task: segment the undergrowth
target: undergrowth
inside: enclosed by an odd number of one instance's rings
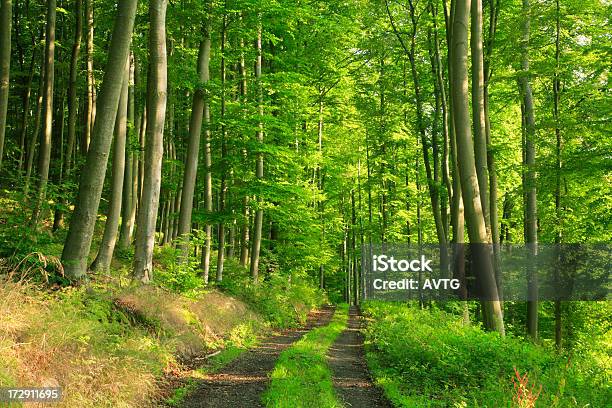
[[[366,342],[368,363],[378,384],[382,386],[390,400],[398,407],[520,407],[529,398],[538,407],[606,407],[611,400],[609,364],[601,364],[585,355],[559,355],[552,350],[512,336],[502,337],[495,333],[485,332],[478,327],[463,325],[460,317],[438,310],[423,310],[405,305],[379,302],[367,302],[362,309],[370,321],[366,333]]]

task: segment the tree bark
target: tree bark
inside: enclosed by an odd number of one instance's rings
[[[68,137],[66,153],[66,179],[69,179],[71,173],[73,153],[76,137],[76,126],[78,105],[77,94],[77,79],[79,58],[82,39],[82,0],[75,0],[75,35],[72,50],[69,79],[68,92]]]
[[[254,282],[258,284],[260,247],[261,248],[263,216],[262,201],[261,197],[257,197],[258,201],[258,207],[255,216],[253,231],[253,239],[252,243],[250,271]],[[263,93],[261,81],[262,59],[262,29],[260,23],[258,30],[258,34],[256,43],[257,51],[257,55],[255,67],[255,77],[257,89],[258,101],[258,108],[260,120],[258,129],[256,133],[256,137],[259,144],[263,145],[264,136],[263,133],[263,123],[260,121],[263,116]],[[256,178],[261,182],[264,176],[264,163],[263,152],[259,151],[257,154],[256,169]]]
[[[560,63],[560,1],[556,0],[556,27],[555,50],[555,71],[553,79],[553,118],[555,126],[556,150],[555,149],[556,163],[555,204],[555,213],[557,233],[555,235],[555,244],[561,244],[563,237],[563,218],[561,202],[562,195],[561,191],[562,169],[562,141],[560,119],[560,104],[561,82],[559,77]],[[555,345],[559,351],[562,347],[562,313],[560,300],[555,300]]]
[[[477,263],[474,268],[479,271],[479,281],[488,300],[483,301],[483,308],[487,317],[485,321],[486,328],[504,334],[504,326],[501,305],[498,297],[490,249],[486,248],[490,242],[485,225],[476,170],[474,150],[471,134],[468,87],[467,49],[468,35],[468,21],[470,13],[470,0],[457,0],[452,26],[452,88],[453,114],[457,144],[458,169],[461,181],[461,186],[467,220],[468,232],[471,243],[477,244],[474,248],[478,249],[479,244],[483,244],[484,249],[473,258]]]
[[[26,160],[26,171],[25,178],[24,195],[28,197],[31,180],[31,176],[36,148],[36,144],[40,130],[42,112],[44,88],[44,79],[45,63],[43,59],[41,63],[41,74],[39,80],[37,95],[36,113],[35,118],[34,130],[27,145]]]
[[[167,4],[167,0],[151,0],[149,4],[150,20],[149,43],[149,74],[147,86],[147,121],[144,175],[141,203],[138,214],[133,279],[146,283],[151,282],[153,271],[152,257],[155,240],[155,229],[159,202],[163,153],[163,137],[167,98],[167,60],[165,23]]]
[[[535,162],[535,118],[533,98],[529,75],[529,48],[530,26],[531,8],[529,0],[522,0],[522,7],[523,16],[521,29],[522,33],[521,45],[522,49],[521,64],[522,69],[519,80],[524,107],[525,131],[525,164],[526,168],[525,179],[525,220],[524,225],[525,241],[533,256],[537,255],[537,244],[538,238],[537,219],[536,183]],[[528,273],[527,331],[534,340],[538,338],[538,295],[536,271],[530,266]]]
[[[51,152],[53,112],[54,67],[55,53],[56,0],[49,0],[47,3],[47,17],[45,49],[45,64],[43,94],[43,128],[39,152],[39,177],[36,202],[32,217],[32,223],[34,227],[38,227],[40,213],[46,196],[47,185],[49,176],[49,171]]]
[[[66,275],[75,280],[82,279],[86,273],[87,263],[105,177],[114,126],[122,88],[125,66],[127,61],[136,11],[137,0],[119,0],[108,58],[99,98],[99,119],[95,124],[90,146],[85,164],[83,168],[79,185],[79,192],[62,255],[62,261]]]
[[[5,134],[6,130],[8,105],[10,71],[11,49],[12,0],[2,0],[0,3],[0,169],[2,168]]]
[[[226,111],[226,63],[225,52],[227,32],[227,15],[224,9],[221,33],[221,65],[220,69],[221,79],[221,110],[220,114],[221,120],[221,138],[220,177],[219,200],[219,212],[221,216],[221,220],[218,227],[218,243],[217,262],[216,281],[221,282],[223,278],[225,255],[226,240],[225,233],[225,219],[224,221],[226,207],[227,185],[227,140],[226,124],[224,123]]]
[[[122,201],[122,206],[121,225],[119,241],[119,248],[123,250],[127,249],[131,243],[134,221],[135,194],[135,185],[134,181],[135,167],[134,165],[136,160],[131,145],[135,139],[135,95],[134,88],[135,84],[134,65],[134,55],[131,53],[129,65],[127,117],[127,133],[126,138],[125,161]]]
[[[490,217],[489,192],[489,171],[487,163],[487,148],[485,122],[484,79],[483,47],[482,32],[482,0],[472,0],[471,9],[471,33],[470,40],[472,71],[472,79],[471,83],[472,91],[472,112],[474,135],[474,148],[476,169],[480,194],[481,206],[488,236],[491,236]]]
[[[94,46],[94,13],[93,0],[86,0],[87,37],[86,51],[87,57],[86,65],[87,67],[87,91],[85,119],[85,128],[82,138],[81,149],[83,154],[87,154],[94,125],[95,113],[95,84],[93,58]]]
[[[91,266],[90,270],[105,272],[110,268],[116,242],[121,212],[125,165],[126,140],[127,128],[128,93],[129,71],[129,59],[127,60],[125,70],[115,125],[115,138],[113,150],[112,182],[111,191],[111,198],[109,202],[109,208],[103,236],[97,256]]]
[[[249,221],[250,217],[249,210],[249,195],[244,195],[242,202],[242,221],[240,243],[240,265],[246,268],[249,258]],[[246,120],[247,85],[247,73],[245,63],[244,52],[242,52],[240,56],[239,68],[240,72],[240,86],[239,88],[240,100],[244,107],[244,116]],[[244,41],[241,36],[240,43],[240,49],[244,50]],[[247,157],[247,153],[246,149],[243,149],[243,156],[246,162]],[[242,20],[242,14],[241,16],[241,22]]]
[[[193,202],[197,173],[200,142],[205,101],[207,96],[203,87],[209,82],[209,67],[211,42],[208,24],[207,22],[204,28],[204,38],[200,44],[198,60],[198,74],[201,85],[196,89],[194,94],[189,129],[189,139],[186,155],[181,204],[179,220],[178,235],[185,240],[189,239],[188,235],[191,231],[192,221]],[[183,250],[186,254],[188,250],[188,245],[184,245]]]

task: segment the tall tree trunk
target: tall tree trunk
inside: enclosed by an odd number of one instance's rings
[[[129,50],[136,11],[137,0],[119,0],[105,73],[101,88],[99,100],[99,119],[95,124],[90,146],[80,179],[78,196],[63,251],[62,257],[65,273],[72,279],[81,279],[86,275],[87,262],[98,212],[99,204],[103,187],[117,111],[122,90],[124,73]]]
[[[560,125],[560,104],[561,82],[559,77],[560,63],[560,1],[556,0],[556,27],[555,50],[555,65],[556,67],[553,80],[553,118],[555,125],[556,149],[555,153],[556,157],[555,209],[556,227],[557,231],[555,235],[555,244],[561,244],[563,236],[563,221],[561,201],[562,196],[561,193],[562,151],[562,139]],[[562,325],[561,300],[555,300],[555,345],[559,351],[562,347]]]
[[[221,138],[220,177],[219,200],[219,212],[221,215],[221,220],[218,227],[218,244],[216,281],[221,282],[223,278],[223,272],[224,268],[226,240],[225,233],[225,218],[227,187],[227,135],[225,122],[226,106],[226,60],[225,53],[227,32],[227,3],[224,10],[221,33],[221,65],[220,69],[221,79]]]
[[[24,195],[28,197],[31,180],[31,176],[36,148],[36,144],[40,130],[42,111],[44,91],[44,79],[45,63],[43,59],[40,69],[41,69],[37,94],[37,100],[34,130],[31,134],[30,139],[27,145],[26,160],[26,171],[25,178]]]
[[[34,48],[32,52],[32,56],[29,69],[29,73],[27,82],[23,92],[22,100],[23,106],[23,111],[21,119],[20,134],[19,138],[20,142],[18,168],[21,173],[25,168],[27,143],[28,125],[28,117],[30,113],[30,101],[32,90],[32,85],[34,76],[36,56],[36,48]]]
[[[320,160],[323,160],[323,154],[322,145],[324,124],[323,117],[323,96],[319,88],[319,101],[318,124],[318,151]],[[321,226],[320,243],[320,250],[323,251],[323,247],[325,240],[324,208],[323,200],[317,198],[317,208],[319,215],[319,221]],[[320,194],[323,195],[323,181],[322,166],[319,162],[317,166],[317,186]],[[324,290],[325,278],[325,272],[324,263],[319,263],[319,288]]]
[[[9,88],[11,49],[11,35],[12,13],[12,0],[2,0],[0,3],[0,170],[2,166],[5,135],[7,119]]]
[[[263,218],[262,199],[258,195],[258,207],[255,216],[253,231],[253,239],[252,243],[250,271],[254,282],[258,283],[260,247],[261,247]],[[259,25],[256,45],[257,49],[257,55],[255,69],[255,74],[257,90],[259,118],[259,127],[256,133],[257,140],[261,149],[264,141],[262,117],[263,117],[263,91],[261,82],[262,64],[262,29],[260,21]],[[263,181],[264,173],[264,160],[262,151],[257,151],[256,176],[259,182]]]
[[[56,13],[56,0],[49,0],[47,3],[47,19],[45,49],[45,62],[43,96],[43,128],[39,152],[39,178],[36,202],[32,217],[32,223],[36,228],[39,222],[39,218],[46,195],[47,186],[49,175],[49,171],[51,152],[53,112],[54,67],[55,53],[55,35]]]
[[[250,217],[249,210],[249,196],[245,194],[242,201],[242,222],[240,242],[241,246],[240,255],[240,265],[246,268],[249,257],[249,221]],[[243,114],[246,119],[247,87],[247,74],[245,62],[244,52],[241,52],[239,65],[240,75],[240,86],[239,88],[240,100],[244,107],[243,110]],[[240,49],[244,51],[244,41],[241,36],[240,43]],[[247,153],[246,149],[243,149],[243,156],[246,162],[247,157]],[[242,14],[241,16],[241,22],[242,20]]]
[[[70,178],[72,163],[72,158],[76,137],[76,126],[78,105],[77,94],[77,80],[79,57],[82,39],[82,0],[75,0],[75,35],[72,50],[69,79],[68,92],[68,137],[66,153],[66,179]]]
[[[473,258],[476,262],[475,269],[479,271],[479,279],[487,300],[483,301],[483,309],[486,315],[485,324],[487,329],[496,331],[503,335],[504,331],[503,317],[500,302],[498,298],[491,253],[487,247],[490,242],[487,232],[482,207],[476,169],[474,150],[471,134],[468,87],[467,49],[468,33],[468,21],[470,13],[470,0],[457,0],[452,26],[452,98],[453,114],[457,144],[458,166],[470,240],[474,244],[478,244],[473,248],[485,247]]]
[[[405,44],[396,26],[387,0],[385,4],[387,12],[395,34],[409,59],[415,97],[417,120],[416,126],[420,139],[430,198],[436,231],[437,238],[440,245],[441,255],[441,264],[443,269],[447,268],[448,260],[446,248],[447,240],[445,229],[442,220],[440,206],[438,184],[436,178],[438,172],[432,170],[429,153],[429,149],[427,141],[422,98],[421,93],[419,76],[416,64],[416,39],[418,18],[413,0],[409,0],[409,6],[410,18],[412,23],[410,41],[409,47]],[[420,216],[420,209],[417,205],[417,211]],[[433,144],[437,143],[434,137]],[[434,148],[434,156],[436,151]]]
[[[151,0],[149,4],[150,20],[149,45],[149,76],[147,80],[147,124],[144,177],[141,201],[138,216],[133,278],[144,283],[151,282],[153,269],[152,261],[161,182],[161,176],[163,153],[163,137],[167,98],[167,59],[165,22],[166,18],[167,0]]]
[[[204,110],[205,99],[209,97],[205,94],[205,89],[201,86],[196,89],[194,94],[189,129],[189,139],[186,155],[181,204],[180,211],[178,233],[185,240],[189,239],[188,235],[191,231],[192,221],[193,201],[196,182],[198,164],[200,140]],[[204,37],[200,44],[198,60],[198,73],[200,82],[205,86],[209,80],[209,68],[211,41],[208,23],[206,23],[204,29]],[[183,250],[186,255],[188,250],[188,245],[184,245]]]
[[[125,161],[122,201],[122,206],[121,225],[119,241],[119,249],[126,250],[131,242],[134,223],[135,193],[135,157],[131,145],[135,139],[135,95],[134,88],[135,84],[134,65],[134,55],[131,53],[129,65],[127,119],[127,133],[126,138]]]
[[[93,0],[86,0],[87,39],[86,49],[87,59],[86,57],[87,75],[87,91],[85,119],[85,127],[82,139],[82,144],[81,148],[84,155],[88,150],[94,125],[96,96],[95,95],[95,83],[93,59],[94,45],[94,13]]]
[[[489,83],[492,73],[490,61],[491,60],[497,27],[497,20],[499,9],[499,0],[492,0],[489,4],[489,20],[488,37],[485,45],[483,66],[484,70],[484,88],[483,86],[485,127],[487,150],[487,163],[489,175],[489,187],[490,225],[494,254],[494,264],[498,289],[499,297],[503,299],[501,262],[500,257],[500,239],[498,209],[498,185],[494,151],[492,143],[490,117],[489,114]]]
[[[535,120],[534,105],[529,72],[529,45],[531,8],[529,0],[522,0],[522,7],[523,16],[522,25],[522,34],[521,45],[522,49],[521,64],[522,71],[520,72],[519,83],[524,106],[525,132],[525,164],[526,168],[525,179],[525,219],[524,223],[525,241],[533,255],[537,255],[537,245],[538,239],[537,220],[535,152]],[[528,273],[527,331],[534,340],[538,338],[538,285],[536,271],[530,266]]]
[[[471,83],[472,93],[472,112],[474,135],[474,146],[475,162],[480,194],[481,206],[488,236],[491,236],[490,217],[489,192],[489,171],[487,163],[487,150],[484,99],[484,72],[483,53],[482,24],[482,0],[472,0],[471,7],[471,33],[470,40],[472,71],[472,79]]]
[[[68,137],[65,155],[65,169],[63,169],[63,173],[60,177],[60,185],[63,179],[70,180],[72,167],[73,154],[76,137],[76,123],[78,106],[77,93],[77,78],[78,64],[82,35],[82,0],[75,0],[75,18],[76,22],[75,31],[75,38],[73,43],[68,84]],[[56,210],[53,230],[55,231],[63,219],[63,212],[62,207],[66,205],[65,198],[60,198],[62,204]]]
[[[102,240],[98,252],[97,256],[91,266],[91,271],[107,271],[110,267],[115,247],[121,212],[125,165],[126,138],[127,130],[128,93],[129,71],[129,58],[125,65],[125,70],[119,103],[115,123],[115,138],[113,150],[112,176],[111,195],[109,202],[109,209]]]

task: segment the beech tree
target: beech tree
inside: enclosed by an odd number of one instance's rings
[[[147,117],[143,185],[138,212],[135,244],[134,267],[133,278],[147,284],[152,279],[153,267],[153,250],[155,242],[155,232],[160,194],[164,127],[167,99],[167,65],[166,32],[165,22],[166,18],[167,0],[155,0],[150,2],[149,7],[150,28],[149,35],[149,75],[147,79]]]
[[[78,196],[62,255],[62,264],[67,275],[73,279],[84,279],[87,269],[87,259],[90,249],[101,196],[119,102],[122,91],[126,64],[128,57],[137,4],[137,0],[121,0],[118,4],[112,38],[108,56],[107,66],[101,88],[98,103],[98,119],[95,124],[90,145],[87,154],[87,158],[81,174]]]
[[[453,20],[452,41],[452,87],[453,109],[457,149],[458,166],[465,209],[466,221],[470,242],[483,245],[474,258],[478,263],[479,278],[489,300],[483,301],[484,322],[487,328],[504,334],[503,316],[497,290],[492,259],[492,252],[491,243],[486,227],[480,194],[474,149],[474,144],[472,140],[468,98],[468,70],[467,61],[468,21],[470,13],[470,0],[461,0],[456,3]]]
[[[36,202],[32,217],[32,225],[37,226],[39,222],[39,218],[46,196],[51,154],[52,131],[53,119],[53,108],[55,64],[55,35],[56,13],[56,0],[51,0],[47,2],[47,10],[45,40],[45,63],[44,78],[42,81],[42,105],[43,109],[42,122],[42,134],[41,138],[38,165],[39,178],[38,182]]]
[[[203,30],[204,37],[200,43],[198,61],[199,84],[194,93],[189,128],[189,137],[183,182],[182,195],[178,231],[178,235],[186,239],[191,231],[193,204],[200,147],[200,138],[204,115],[206,122],[205,134],[209,135],[209,110],[206,92],[204,88],[209,80],[209,68],[211,41],[209,24],[205,23]],[[203,264],[203,272],[206,282],[209,270],[210,242],[211,225],[207,224],[205,228],[206,238],[205,250],[206,254]],[[206,154],[210,156],[210,143],[207,136]],[[206,197],[207,210],[212,200],[211,197]],[[205,169],[208,175],[210,164],[208,164]]]
[[[3,0],[0,3],[0,89],[0,168],[2,167],[2,163],[4,148],[8,106],[11,52],[12,16],[12,0]]]

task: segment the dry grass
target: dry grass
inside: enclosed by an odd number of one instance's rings
[[[157,394],[158,381],[163,374],[176,369],[177,354],[184,357],[205,352],[210,348],[222,346],[229,341],[239,340],[247,322],[260,328],[264,325],[243,303],[217,292],[210,292],[195,300],[150,287],[131,288],[113,297],[109,294],[92,293],[85,288],[64,290],[49,294],[24,282],[15,283],[8,280],[1,280],[0,288],[0,386],[62,386],[65,398],[56,407],[143,407],[151,405],[150,397]],[[135,325],[126,316],[138,316],[141,320]],[[118,312],[118,304],[124,312]]]
[[[236,299],[214,290],[203,294],[196,300],[179,295],[159,288],[146,286],[130,288],[116,297],[115,304],[132,315],[158,333],[172,338],[171,342],[176,354],[184,359],[201,354],[208,350],[224,346],[228,340],[236,343],[241,336],[232,336],[236,330],[245,330],[245,322],[260,329],[264,326],[262,319],[257,315],[248,309],[247,305]]]

